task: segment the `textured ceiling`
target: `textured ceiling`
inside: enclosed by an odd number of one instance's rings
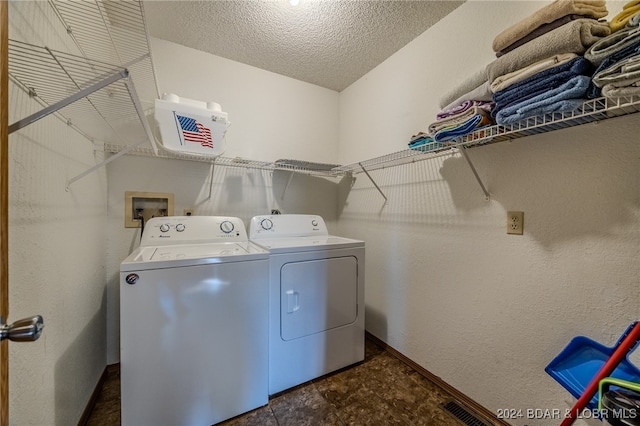
[[[288,0],[246,0],[224,1],[219,0],[199,1],[185,0],[175,1],[144,0],[144,7],[150,35],[159,38],[337,91],[341,91],[354,82],[463,3],[462,1],[350,0],[301,0],[297,6],[292,6]]]

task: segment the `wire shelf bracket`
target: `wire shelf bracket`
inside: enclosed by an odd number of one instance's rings
[[[14,123],[9,126],[9,134],[26,127],[31,124],[63,108],[80,99],[85,98],[89,95],[115,82],[128,77],[129,73],[126,69],[123,70],[105,78],[105,79],[70,96],[52,105],[48,106],[37,112]],[[37,92],[31,89],[30,93],[35,97]]]
[[[388,200],[387,196],[384,193],[372,177],[367,170],[362,164],[363,163],[359,163],[359,164],[363,171],[373,184],[374,186],[385,200],[383,204],[383,206],[387,204]]]
[[[461,146],[459,150],[467,162],[474,176],[481,188],[485,196],[485,200],[490,201],[490,194],[486,188],[470,158],[467,152],[467,147]]]

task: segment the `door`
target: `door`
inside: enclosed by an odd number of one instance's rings
[[[281,295],[281,337],[285,342],[351,324],[357,320],[357,295],[358,280],[357,259],[352,256],[324,259],[319,259],[285,263],[281,269],[280,289]]]
[[[40,336],[43,325],[42,317],[36,316],[18,321],[10,325],[5,325],[8,314],[8,213],[8,112],[8,0],[0,0],[0,426],[8,426],[9,422],[8,409],[8,375],[9,371],[8,348],[8,340],[23,341],[34,341]]]
[[[8,0],[0,0],[0,257],[0,323],[4,323],[8,313],[8,177]],[[0,426],[8,426],[8,342],[6,339],[0,342]]]

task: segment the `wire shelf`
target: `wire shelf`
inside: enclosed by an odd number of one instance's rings
[[[91,139],[105,143],[105,151],[120,154],[145,155],[205,162],[226,166],[273,170],[285,170],[316,175],[333,177],[413,163],[445,155],[455,155],[466,149],[571,127],[634,113],[640,112],[640,96],[586,100],[578,110],[568,113],[555,113],[526,119],[508,126],[496,125],[480,129],[444,146],[437,144],[414,150],[408,149],[347,165],[314,163],[298,160],[282,160],[267,162],[219,156],[214,158],[187,154],[179,154],[155,147],[155,141],[146,118],[159,94],[154,73],[142,3],[137,0],[47,0],[77,49],[78,55],[11,40],[9,44],[9,72],[11,80],[42,105],[50,108],[73,93],[86,91],[95,83],[111,75],[114,81],[57,110],[53,113]],[[151,149],[140,145],[146,140],[150,141]]]
[[[317,175],[336,177],[350,173],[354,174],[413,163],[443,156],[455,155],[459,153],[461,148],[469,148],[516,139],[524,137],[608,119],[629,114],[640,112],[640,95],[617,98],[601,98],[585,101],[581,108],[569,113],[557,113],[530,118],[508,126],[496,125],[480,129],[448,145],[434,144],[423,149],[408,149],[365,160],[360,162],[342,166],[333,164],[315,163],[297,160],[278,160],[274,162],[266,162],[219,156],[214,158],[202,156],[175,153],[160,149],[158,156],[164,158],[171,158],[214,163],[223,166],[253,168],[267,170],[286,170]],[[133,155],[153,155],[150,149],[134,148],[126,153]],[[113,153],[119,152],[126,147],[116,144],[105,144],[105,151]]]
[[[228,167],[236,167],[274,171],[278,170],[296,172],[312,175],[327,177],[338,177],[343,176],[345,172],[335,170],[335,165],[320,163],[313,163],[296,160],[279,160],[275,162],[268,162],[252,160],[236,157],[212,156],[180,153],[169,151],[159,147],[157,155],[151,149],[143,147],[135,147],[131,148],[127,146],[115,144],[105,143],[103,148],[104,152],[116,154],[126,150],[126,155],[151,156],[162,158],[203,162]]]
[[[507,126],[497,125],[486,127],[464,136],[458,140],[443,148],[438,148],[428,152],[408,149],[356,163],[339,167],[335,171],[358,173],[363,172],[363,167],[370,171],[390,167],[426,160],[445,155],[452,155],[458,153],[461,148],[468,148],[511,140],[604,120],[616,117],[640,112],[640,96],[634,95],[617,98],[599,98],[591,100],[585,100],[580,108],[571,112],[549,114],[542,116],[532,117]]]
[[[148,140],[153,147],[155,143],[145,113],[151,110],[157,97],[157,88],[151,59],[142,6],[138,1],[79,1],[49,0],[48,3],[77,48],[76,53],[65,52],[14,40],[9,40],[9,79],[43,107],[42,111],[18,121],[10,127],[10,133],[52,113],[90,139],[113,142],[130,145]]]

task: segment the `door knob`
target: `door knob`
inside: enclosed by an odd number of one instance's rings
[[[8,339],[12,341],[23,342],[37,340],[41,334],[44,326],[43,317],[39,315],[36,315],[32,317],[19,320],[11,324],[0,324],[0,340]]]

